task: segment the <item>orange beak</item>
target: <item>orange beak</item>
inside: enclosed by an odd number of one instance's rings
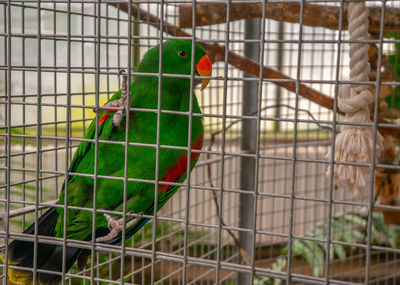
[[[212,64],[208,56],[206,55],[204,55],[199,61],[197,64],[196,69],[196,73],[200,76],[211,76],[212,72]],[[207,86],[210,80],[211,79],[202,79],[202,81],[201,90],[205,89]]]

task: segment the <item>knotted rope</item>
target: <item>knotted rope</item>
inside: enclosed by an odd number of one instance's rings
[[[341,133],[337,135],[335,143],[335,151],[334,160],[338,162],[361,163],[371,163],[373,147],[373,131],[372,127],[366,126],[343,125],[341,129]],[[371,123],[369,105],[373,100],[372,94],[368,89],[367,85],[353,85],[342,85],[339,91],[338,105],[339,109],[345,112],[345,122],[360,123]],[[357,194],[362,194],[367,186],[367,178],[370,173],[370,168],[364,166],[344,165],[334,165],[334,179],[337,184],[345,186],[350,190]],[[351,2],[348,8],[348,27],[350,40],[368,40],[368,10],[364,2]],[[369,47],[367,43],[350,43],[350,80],[360,82],[368,82],[370,69],[367,52]],[[376,142],[377,154],[383,147],[383,138],[378,131]],[[331,158],[331,149],[326,157]],[[330,168],[328,168],[327,175],[331,175]]]

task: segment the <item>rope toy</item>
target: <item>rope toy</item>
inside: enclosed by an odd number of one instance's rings
[[[335,143],[335,149],[334,160],[338,162],[361,163],[371,163],[371,155],[374,147],[373,142],[373,131],[372,127],[366,126],[361,126],[345,125],[341,127],[341,133],[337,135]],[[345,122],[360,123],[371,123],[369,105],[373,100],[371,93],[368,89],[368,85],[355,85],[341,85],[339,91],[338,105],[339,109],[345,112]],[[361,166],[345,165],[334,165],[334,169],[333,174],[336,184],[345,186],[354,193],[359,195],[363,194],[367,185],[367,178],[370,173],[370,167]],[[368,82],[370,69],[367,52],[369,47],[368,43],[351,43],[349,52],[350,58],[350,80],[360,82]],[[348,27],[350,40],[368,40],[368,9],[363,2],[349,3],[348,16]],[[378,131],[376,141],[377,154],[383,149],[383,138]],[[331,176],[331,171],[328,167],[327,175]],[[330,159],[332,149],[326,156]]]

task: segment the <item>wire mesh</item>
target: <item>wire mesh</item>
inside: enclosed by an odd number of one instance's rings
[[[37,250],[39,242],[63,245],[64,257],[68,245],[90,250],[90,257],[84,268],[75,266],[60,273],[62,284],[278,284],[282,283],[321,284],[398,284],[400,227],[387,224],[389,215],[399,216],[395,197],[387,204],[378,199],[375,171],[370,172],[366,194],[356,198],[344,187],[337,187],[325,170],[334,163],[326,154],[333,146],[336,132],[344,123],[337,107],[338,87],[343,83],[358,83],[349,81],[349,41],[347,29],[341,25],[345,22],[348,1],[198,1],[198,5],[224,4],[225,17],[232,20],[196,26],[198,17],[192,1],[37,1],[0,1],[0,159],[0,198],[3,226],[1,233],[4,259],[8,258],[8,245],[11,240],[34,240],[34,261],[41,253]],[[147,215],[149,222],[130,239],[123,236],[121,245],[96,244],[94,235],[86,241],[37,235],[37,222],[34,235],[20,234],[49,208],[84,210],[92,215],[92,229],[96,228],[96,213],[113,213],[121,217],[130,216],[127,193],[128,182],[150,183],[157,189],[167,184],[158,175],[159,159],[155,160],[155,179],[143,180],[129,177],[127,169],[131,166],[127,149],[133,146],[152,147],[158,154],[162,148],[180,149],[160,144],[160,117],[166,113],[178,113],[189,117],[189,126],[195,117],[202,117],[204,128],[204,145],[201,151],[191,150],[192,140],[189,134],[187,146],[179,148],[190,154],[201,152],[200,159],[186,181],[177,183],[181,188],[160,211]],[[202,113],[167,111],[161,106],[162,84],[158,88],[158,108],[150,110],[127,108],[127,115],[153,111],[158,117],[157,138],[153,144],[131,143],[128,138],[129,120],[123,121],[125,136],[118,143],[99,138],[99,110],[121,86],[119,70],[126,69],[129,83],[139,74],[136,69],[144,54],[151,48],[163,43],[170,39],[187,39],[194,43],[219,44],[219,57],[214,55],[213,72],[209,86],[203,91],[194,88]],[[399,13],[400,1],[367,1],[368,7],[383,14],[370,34],[370,59],[373,96],[390,107],[398,105],[398,80],[400,35],[383,24]],[[100,179],[120,182],[124,202],[119,210],[101,209],[94,203],[86,208],[67,204],[68,182],[70,176],[93,178],[95,190]],[[122,176],[116,176],[97,172],[99,160],[106,159],[97,154],[99,146],[110,143],[121,146],[120,160],[125,162]],[[85,142],[92,143],[95,149],[92,175],[68,171],[78,145]],[[384,107],[371,110],[374,130],[386,128],[397,144],[397,116],[384,117]],[[386,161],[379,157],[378,161],[365,165],[392,177],[391,192],[398,193],[398,160]],[[310,5],[337,8],[337,25],[314,14],[315,27],[305,18]],[[334,99],[331,108],[306,98],[311,90]],[[234,5],[258,5],[263,12],[254,17],[245,9],[238,20]],[[7,268],[19,268],[4,261],[1,265],[3,284],[9,284]],[[24,268],[33,273],[33,283],[38,284],[37,273],[44,272],[35,261],[32,268]],[[277,70],[286,76],[262,76],[263,66]],[[92,120],[96,120],[94,139],[84,138]],[[180,28],[182,17],[191,18],[192,28]],[[263,65],[250,67],[251,62],[238,63],[245,56]],[[284,18],[287,11],[297,13],[298,17],[294,22]],[[161,64],[152,76],[178,77],[173,74],[163,75]],[[267,11],[276,4],[284,8],[274,15]],[[192,7],[191,16],[182,14],[184,4]],[[193,66],[188,78],[193,82],[197,76]],[[163,33],[159,28],[167,24],[170,29]],[[67,231],[65,215],[63,233]],[[295,10],[287,10],[296,4]]]

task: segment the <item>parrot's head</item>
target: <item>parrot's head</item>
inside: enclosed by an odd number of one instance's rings
[[[190,41],[180,40],[168,40],[162,44],[162,73],[169,74],[174,74],[191,75],[192,48],[192,44]],[[212,64],[204,49],[197,43],[194,50],[194,61],[193,65],[194,69],[194,74],[198,76],[211,76],[212,72]],[[145,55],[139,65],[137,70],[138,72],[153,73],[159,73],[159,55],[160,47],[158,44],[157,46],[149,50]],[[190,82],[190,78],[182,78],[166,77],[164,82],[175,86],[185,85]],[[209,79],[195,79],[195,84],[201,84],[201,91],[209,84]]]

